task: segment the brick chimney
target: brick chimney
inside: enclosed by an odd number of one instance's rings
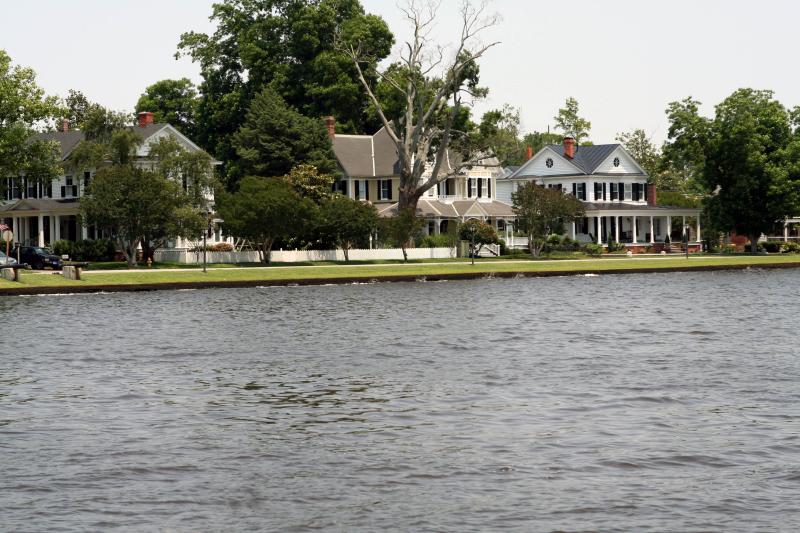
[[[533,149],[530,145],[526,147],[525,161],[527,161],[531,159],[533,155]]]
[[[565,137],[563,140],[564,156],[570,159],[574,159],[575,149],[575,139],[571,137]]]
[[[647,189],[647,201],[648,205],[653,206],[657,205],[657,193],[655,184],[650,183],[646,185]]]
[[[154,116],[152,112],[139,112],[138,115],[138,123],[139,127],[144,128],[154,123]]]
[[[65,118],[63,118],[60,123],[58,127],[58,131],[61,132],[68,132],[70,128],[70,123],[69,119]]]
[[[325,123],[327,130],[328,136],[331,140],[335,138],[335,130],[336,122],[335,117],[331,116],[327,116],[325,119]]]

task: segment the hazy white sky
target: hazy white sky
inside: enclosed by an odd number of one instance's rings
[[[642,127],[659,143],[667,134],[664,110],[668,102],[692,95],[705,103],[707,111],[738,87],[771,88],[786,106],[800,105],[800,72],[796,63],[800,2],[789,0],[672,0],[668,2],[636,0],[572,0],[560,3],[519,0],[494,0],[492,9],[504,19],[486,38],[503,41],[481,61],[482,83],[490,88],[490,98],[477,107],[478,113],[508,103],[521,109],[524,130],[545,130],[568,95],[579,99],[582,115],[592,122],[592,140],[597,143],[613,142],[616,133]],[[144,87],[160,79],[188,76],[198,82],[198,69],[187,59],[176,61],[173,56],[180,33],[189,30],[210,31],[211,0],[0,0],[0,47],[7,50],[15,62],[35,68],[41,85],[50,93],[64,96],[69,88],[81,89],[89,98],[116,109],[131,110]],[[399,41],[408,33],[393,0],[361,0],[368,11],[384,16]],[[442,0],[441,21],[437,29],[442,43],[453,43],[457,29],[457,0]]]

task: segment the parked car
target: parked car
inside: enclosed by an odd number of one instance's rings
[[[35,246],[22,246],[14,249],[12,256],[20,258],[20,262],[29,265],[34,269],[41,270],[49,267],[54,270],[62,268],[63,264],[60,257],[52,253],[49,249]]]
[[[17,263],[16,259],[13,257],[9,257],[2,251],[0,251],[0,265],[13,265]]]

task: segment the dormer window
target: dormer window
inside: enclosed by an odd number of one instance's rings
[[[552,168],[554,164],[554,162],[552,158],[547,158],[546,161],[546,167],[548,168]]]

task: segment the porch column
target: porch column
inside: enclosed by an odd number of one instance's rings
[[[672,225],[672,218],[671,216],[667,216],[667,229],[666,227],[667,234],[670,238],[671,241]]]
[[[682,216],[682,235],[685,234],[686,234],[686,240],[688,243],[689,237],[686,225],[686,215]]]
[[[633,215],[632,220],[632,242],[633,244],[637,244],[637,229],[636,225],[637,217]]]
[[[38,226],[37,224],[38,231],[38,237],[37,241],[39,247],[44,247],[45,243],[44,242],[44,218],[42,214],[38,214]]]
[[[16,242],[20,242],[20,230],[19,217],[12,217],[12,224],[14,236],[14,238]]]
[[[55,219],[55,230],[54,234],[55,236],[54,241],[61,240],[61,231],[60,233],[61,225],[61,216],[56,214]]]
[[[784,242],[787,242],[788,240],[788,222],[785,222],[784,224],[783,237]]]
[[[619,243],[620,241],[619,231],[620,229],[620,218],[621,217],[618,216],[614,217],[615,223],[615,242]]]
[[[601,217],[597,216],[595,219],[597,238],[597,244],[602,244],[602,236],[601,234],[602,230],[602,226]]]
[[[83,219],[81,219],[80,224],[80,232],[81,240],[87,240],[88,238],[88,226],[86,225],[85,224]]]
[[[571,239],[574,240],[576,239],[576,224],[574,220],[571,225]]]
[[[654,228],[654,221],[653,216],[650,216],[650,243],[654,243],[655,241]]]
[[[697,242],[702,242],[701,235],[700,215],[699,217],[698,215],[696,222],[696,228],[697,236],[696,238]]]

